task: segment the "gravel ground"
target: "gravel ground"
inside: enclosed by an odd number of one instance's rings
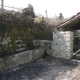
[[[0,80],[80,80],[80,63],[74,62],[69,60],[58,58],[45,57],[45,58],[40,59],[36,61],[21,65],[13,69],[7,70],[9,71],[1,72],[0,73]]]

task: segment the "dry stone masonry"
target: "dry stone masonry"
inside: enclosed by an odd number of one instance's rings
[[[53,34],[53,49],[52,47],[53,52],[52,56],[61,57],[61,58],[70,59],[72,57],[73,51],[73,32],[69,31],[54,31]]]

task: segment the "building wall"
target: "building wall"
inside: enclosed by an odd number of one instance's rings
[[[73,51],[73,32],[69,31],[54,31],[53,34],[53,47],[52,48],[53,52],[52,56],[61,57],[61,58],[70,59],[72,57]]]

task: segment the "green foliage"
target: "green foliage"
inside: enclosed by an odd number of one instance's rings
[[[32,33],[34,37],[34,39],[39,39],[42,40],[40,39],[45,40],[52,40],[53,36],[52,38],[52,32],[48,27],[47,29],[47,24],[43,21],[39,22],[41,23],[35,23],[32,29]]]
[[[24,11],[19,13],[20,12],[14,12],[16,11],[13,12],[9,11],[4,14],[1,14],[0,17],[0,34],[2,41],[4,37],[6,40],[6,36],[8,39],[10,36],[10,42],[9,40],[8,44],[2,44],[4,45],[0,44],[1,49],[0,47],[0,51],[4,51],[8,50],[8,51],[12,50],[16,50],[16,49],[24,47],[27,48],[33,47],[32,43],[31,28],[33,25],[34,19],[33,19],[35,16],[33,8],[30,4],[27,9],[26,7],[27,10],[28,8],[27,12],[24,8]]]
[[[35,14],[34,11],[33,6],[29,4],[28,7],[23,9],[22,12],[15,12],[15,11],[13,12],[9,11],[4,14],[1,14],[0,17],[0,41],[3,41],[3,39],[7,40],[7,38],[10,38],[10,42],[9,40],[7,45],[5,42],[4,44],[0,44],[0,52],[4,51],[8,51],[15,50],[21,48],[32,48],[33,46],[33,39],[46,39],[51,40],[52,38],[52,32],[48,29],[45,27],[47,26],[44,22],[40,20],[40,22],[34,23]]]
[[[34,10],[32,5],[30,3],[27,8],[25,8],[21,11],[23,11],[23,16],[27,17],[28,16],[34,18],[35,18]]]
[[[37,16],[34,20],[34,22],[40,23],[42,20],[42,18],[38,17]]]
[[[11,40],[9,44],[13,45],[11,46],[12,50],[14,50],[18,48],[18,47],[15,41],[16,41],[18,36],[16,35],[18,34],[16,29],[14,29],[10,30],[7,34],[9,38],[10,36],[10,40]]]

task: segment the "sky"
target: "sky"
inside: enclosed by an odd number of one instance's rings
[[[14,6],[22,9],[23,8],[27,7],[29,3],[34,7],[34,9],[35,13],[39,15],[39,14],[45,16],[46,16],[45,11],[46,10],[47,10],[48,16],[49,17],[59,16],[59,13],[62,13],[65,18],[68,18],[74,15],[79,12],[80,12],[80,0],[4,0],[4,5],[7,6],[5,5],[10,6]],[[1,5],[1,0],[0,3]]]

